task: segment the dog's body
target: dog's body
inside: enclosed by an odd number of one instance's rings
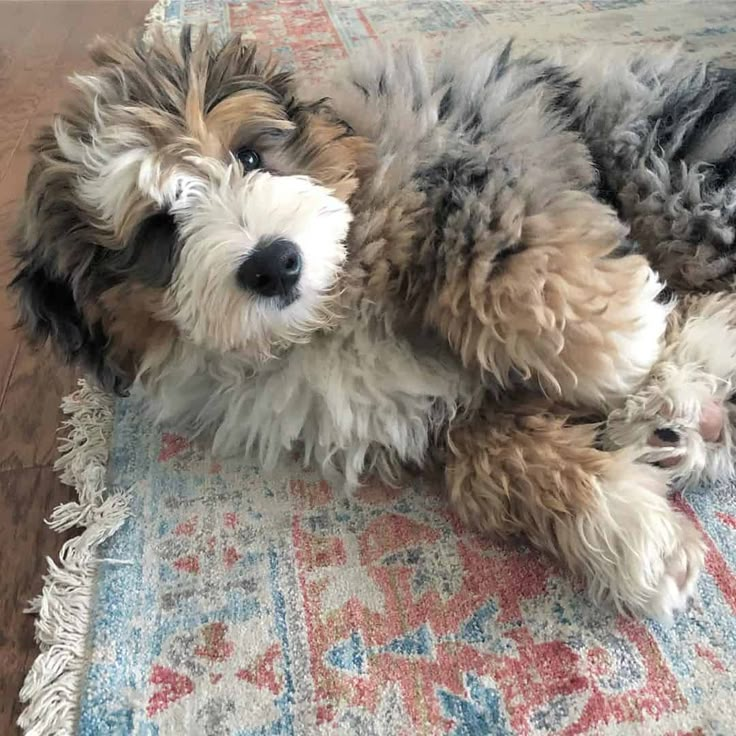
[[[511,58],[509,47],[479,47],[447,56],[432,75],[414,50],[383,53],[344,75],[328,103],[300,103],[289,78],[258,60],[238,38],[222,47],[206,36],[193,47],[187,31],[178,46],[113,44],[96,52],[100,73],[80,80],[77,101],[38,142],[20,235],[18,277],[21,315],[35,337],[51,336],[70,357],[84,361],[105,385],[118,389],[137,378],[160,418],[212,436],[219,452],[255,449],[266,466],[277,463],[281,452],[302,442],[307,456],[352,484],[371,470],[394,482],[404,468],[445,464],[450,500],[461,517],[485,531],[505,536],[522,533],[587,577],[592,593],[630,611],[667,616],[686,601],[703,560],[703,547],[693,526],[667,504],[667,473],[637,460],[664,423],[702,453],[687,456],[687,481],[708,471],[730,472],[731,426],[722,407],[736,353],[728,302],[675,315],[645,257],[629,251],[622,224],[603,200],[615,202],[652,259],[677,286],[724,289],[730,282],[735,137],[717,116],[732,116],[736,84],[726,74],[684,61],[637,61],[609,76],[542,60]],[[664,379],[652,390],[653,367],[689,361],[713,335],[720,340],[718,359],[679,379],[707,387],[683,410]],[[704,405],[717,405],[721,426],[712,452],[698,425]],[[656,456],[680,457],[684,444],[671,442]],[[684,168],[689,154],[713,166]],[[592,420],[612,414],[608,434]],[[718,191],[708,186],[711,174],[721,178]],[[688,331],[691,318],[709,329]]]

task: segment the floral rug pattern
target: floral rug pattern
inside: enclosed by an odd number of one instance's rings
[[[89,665],[79,724],[80,736],[115,734],[236,736],[356,734],[360,736],[434,734],[481,736],[508,734],[732,734],[736,716],[736,495],[731,488],[713,489],[676,501],[709,535],[709,553],[695,606],[670,629],[617,617],[592,607],[569,577],[531,549],[497,546],[462,528],[434,490],[420,487],[395,490],[369,484],[350,499],[295,463],[266,478],[248,461],[220,462],[180,436],[150,428],[140,405],[129,399],[117,405],[109,468],[114,487],[130,488],[130,519],[103,547]]]

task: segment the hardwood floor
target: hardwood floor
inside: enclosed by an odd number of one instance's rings
[[[47,122],[66,90],[65,79],[70,73],[88,67],[85,48],[96,34],[122,34],[141,23],[154,0],[26,0],[0,3],[0,485],[0,734],[13,734],[19,710],[17,695],[25,674],[37,653],[33,638],[33,619],[22,612],[26,602],[40,591],[47,556],[56,556],[63,539],[42,523],[56,505],[70,498],[73,492],[59,483],[51,467],[55,458],[60,398],[74,386],[74,376],[68,368],[61,366],[47,350],[33,352],[13,329],[14,315],[4,287],[9,278],[11,264],[8,245],[17,206],[23,190],[28,161],[27,148],[40,124]]]

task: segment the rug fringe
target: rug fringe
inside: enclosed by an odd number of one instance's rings
[[[78,501],[63,504],[56,508],[47,522],[52,529],[61,532],[76,526],[85,528],[80,535],[65,542],[60,551],[58,563],[50,559],[42,593],[30,602],[27,612],[38,614],[35,626],[40,652],[26,677],[19,698],[26,706],[18,720],[18,725],[26,736],[70,736],[74,733],[79,709],[79,695],[86,664],[86,647],[97,565],[96,551],[99,545],[117,531],[127,517],[129,497],[125,492],[106,493],[106,471],[113,420],[113,401],[108,395],[80,380],[78,390],[63,400],[62,411],[70,417],[62,425],[66,435],[60,442],[60,456],[55,465],[62,481],[76,489]]]

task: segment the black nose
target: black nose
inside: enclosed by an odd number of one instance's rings
[[[238,281],[245,288],[265,297],[282,296],[287,297],[292,294],[301,274],[302,262],[300,251],[294,243],[285,239],[276,239],[266,244],[257,246],[253,253],[240,265],[237,274]]]

